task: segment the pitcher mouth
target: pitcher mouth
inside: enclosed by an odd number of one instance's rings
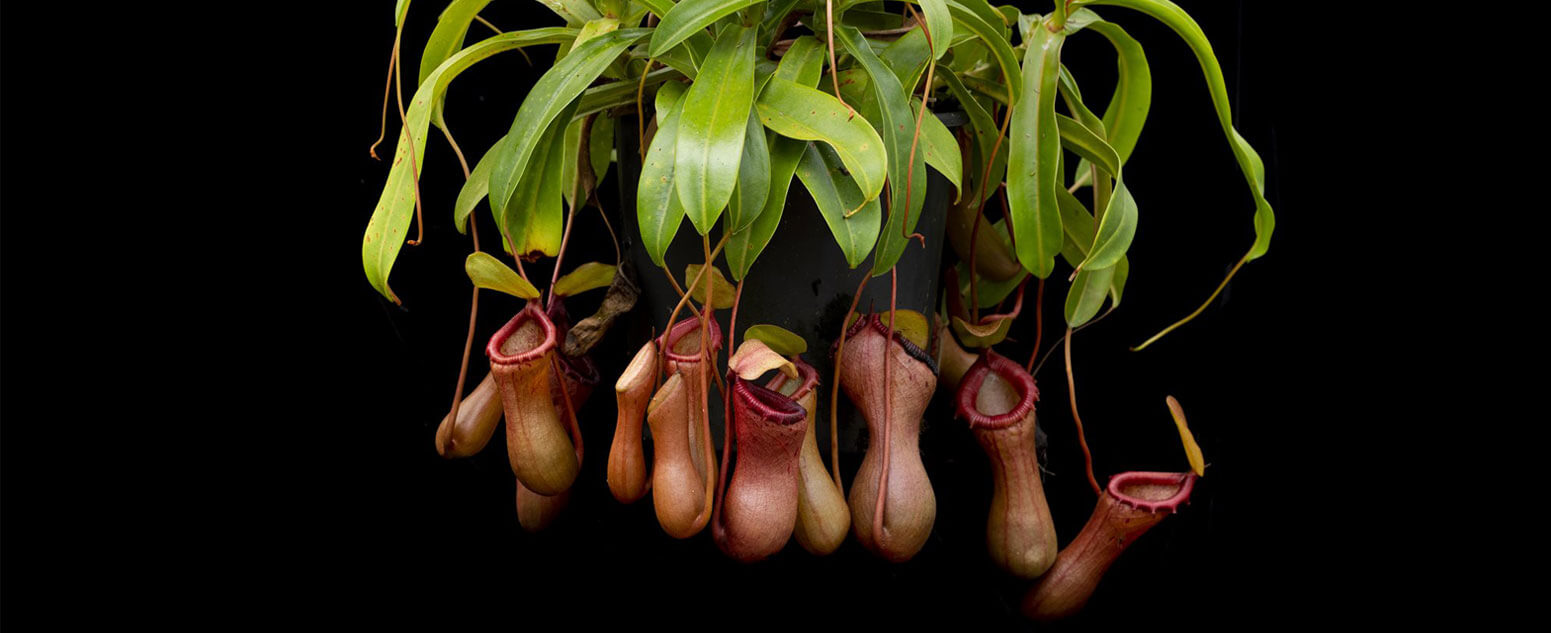
[[[686,336],[699,329],[700,318],[692,317],[681,320],[675,324],[663,335],[663,339],[666,356],[669,360],[678,363],[689,363],[698,362],[701,358],[697,347],[694,353],[682,354],[675,351],[676,345]],[[721,346],[721,334],[719,326],[715,319],[706,319],[709,323],[710,339],[706,341],[707,350],[713,353]]]
[[[506,324],[491,337],[486,348],[486,355],[492,363],[505,366],[525,364],[538,360],[554,349],[557,343],[557,328],[541,308],[536,300],[532,300]],[[537,335],[537,342],[526,345],[525,349],[508,354],[502,350],[510,339],[519,334],[528,323],[536,324],[538,332],[531,332],[529,336]]]
[[[800,400],[815,389],[819,382],[819,375],[816,369],[812,366],[799,354],[790,358],[797,371],[799,376],[794,380],[779,372],[768,381],[765,387],[779,392],[794,401]],[[787,393],[786,388],[795,384],[794,389]]]
[[[926,365],[932,372],[934,376],[938,374],[939,370],[936,359],[898,331],[890,332],[888,325],[881,320],[880,313],[871,313],[857,319],[846,331],[844,338],[849,339],[860,333],[864,328],[871,328],[881,335],[888,337],[892,334],[892,339],[899,344],[910,357]]]
[[[1196,478],[1195,473],[1133,472],[1126,472],[1114,476],[1109,483],[1107,492],[1121,502],[1129,506],[1154,513],[1161,510],[1173,513],[1190,498]]]
[[[957,396],[957,414],[967,421],[970,428],[981,428],[995,430],[1009,427],[1021,420],[1032,411],[1040,395],[1033,378],[1016,363],[988,349],[971,367],[961,380]],[[984,414],[978,408],[978,398],[985,379],[992,373],[1013,388],[1019,396],[1019,402],[1008,411],[997,414]]]
[[[805,422],[807,418],[807,410],[792,398],[738,377],[730,372],[733,396],[743,408],[753,412],[762,419],[781,425],[791,425]]]

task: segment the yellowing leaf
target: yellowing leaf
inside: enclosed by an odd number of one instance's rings
[[[615,273],[615,267],[597,262],[587,262],[557,280],[551,292],[561,296],[573,296],[594,289],[608,286],[612,283]]]
[[[732,285],[723,275],[719,268],[713,266],[707,275],[710,279],[713,291],[714,307],[718,309],[729,309],[733,306],[735,289]],[[686,267],[685,284],[694,284],[689,291],[691,298],[703,305],[705,304],[705,289],[707,285],[703,279],[700,284],[695,284],[695,280],[700,274],[702,264],[691,264]]]
[[[537,299],[540,295],[539,291],[529,282],[494,257],[484,252],[476,252],[469,255],[465,264],[466,273],[477,287],[498,291],[525,299]]]
[[[766,345],[763,341],[756,339],[748,339],[743,342],[728,362],[728,368],[743,380],[754,380],[770,370],[776,369],[794,380],[799,376],[793,363]]]
[[[999,315],[991,317],[983,317],[980,323],[972,324],[956,315],[951,318],[951,325],[953,330],[965,347],[976,349],[986,349],[1005,340],[1010,328],[1013,318],[1007,315]]]
[[[896,309],[894,317],[894,329],[917,346],[922,348],[926,347],[930,330],[927,318],[919,312],[906,309]],[[889,321],[889,316],[887,312],[881,312],[877,316],[886,327]],[[864,315],[857,313],[847,323],[848,328]]]
[[[805,339],[779,326],[767,324],[759,324],[749,327],[744,334],[745,339],[762,341],[774,351],[785,356],[794,356],[805,352],[807,348],[807,343]]]
[[[1166,401],[1182,440],[1187,457],[1191,465],[1192,471],[1198,476],[1204,476],[1205,463],[1203,454],[1187,424],[1185,415],[1178,401],[1171,396],[1167,396]]]

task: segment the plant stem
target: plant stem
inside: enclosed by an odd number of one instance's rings
[[[369,148],[369,154],[372,158],[380,161],[381,159],[376,153],[376,148],[385,140],[386,128],[386,116],[399,55],[402,30],[402,23],[396,27],[394,42],[390,56],[390,62],[385,83],[379,137]]]
[[[1078,434],[1078,439],[1084,455],[1086,474],[1090,486],[1096,495],[1102,496],[1102,491],[1097,483],[1093,470],[1091,453],[1085,439],[1082,422],[1077,408],[1075,392],[1075,384],[1071,360],[1071,341],[1072,329],[1068,326],[1065,337],[1065,356],[1070,404]]]
[[[990,175],[991,169],[1009,125],[1012,108],[1010,105],[1005,112],[1003,121],[990,156],[986,160],[981,180],[979,184],[977,211],[970,238],[970,267],[971,313],[972,319],[978,322],[978,272],[975,267],[978,230],[982,220],[986,201],[985,192]],[[1009,215],[1005,221],[1010,230],[1012,223]]]
[[[416,239],[405,241],[409,246],[420,245],[423,241],[424,227],[422,205],[419,184],[419,171],[412,132],[408,126],[402,96],[401,64],[397,63],[400,49],[400,39],[402,32],[402,24],[400,24],[395,40],[393,72],[395,87],[395,93],[402,129],[407,146],[405,151],[409,157],[415,202],[417,233]]]
[[[856,111],[846,102],[841,94],[838,79],[838,68],[834,48],[834,30],[835,26],[833,14],[833,0],[825,0],[826,10],[828,49],[833,87],[836,98],[845,106],[850,114],[848,120],[855,117]]]
[[[849,328],[851,317],[855,310],[870,276],[864,275],[854,294],[851,304],[841,323],[841,333],[835,354],[834,373],[830,397],[830,428],[832,475],[837,488],[844,498],[844,490],[841,478],[838,460],[838,399],[840,383],[841,365],[846,338],[846,332]]]
[[[480,289],[477,285],[473,287],[468,328],[453,401],[450,411],[450,418],[455,425],[462,402],[464,389],[468,372],[469,361],[476,330],[479,294]],[[443,126],[443,132],[458,158],[466,181],[470,177],[470,171],[461,151],[447,127]],[[477,218],[471,215],[469,219],[469,226],[474,252],[479,252],[480,248],[477,225]]]
[[[1037,282],[1037,287],[1035,309],[1036,333],[1036,338],[1025,368],[1032,376],[1034,362],[1042,343],[1043,320],[1042,315],[1042,311],[1045,283],[1045,278],[1039,278]]]
[[[895,319],[897,303],[897,266],[890,268],[891,284],[888,336],[885,337],[883,361],[884,387],[883,450],[882,468],[874,511],[872,531],[875,539],[881,549],[887,549],[887,536],[884,518],[886,510],[887,489],[890,470],[892,414],[892,396],[893,386],[891,379],[893,361],[890,346],[895,335]]]

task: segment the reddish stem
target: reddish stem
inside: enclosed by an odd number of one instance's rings
[[[887,533],[884,519],[885,515],[888,483],[890,471],[890,457],[893,402],[893,384],[891,378],[892,359],[888,353],[886,344],[883,364],[884,384],[883,453],[877,498],[875,502],[872,531],[880,550],[887,551]],[[890,269],[891,283],[889,321],[889,341],[895,334],[895,320],[897,301],[897,266]]]
[[[838,461],[838,397],[840,386],[841,367],[847,331],[851,317],[854,313],[864,289],[871,276],[864,275],[854,294],[852,303],[842,321],[841,335],[837,344],[834,365],[834,378],[832,382],[830,405],[830,423],[831,457],[832,477],[843,498],[844,492]]]
[[[724,404],[724,443],[720,463],[720,477],[716,497],[715,515],[713,519],[713,524],[718,531],[723,528],[721,517],[728,476],[729,461],[732,438],[731,426],[732,414],[731,401],[732,393],[730,389],[722,389]],[[736,288],[735,299],[731,310],[729,326],[727,337],[727,349],[735,351],[735,329],[739,304],[741,300],[741,292],[743,288],[743,280],[740,280]],[[734,380],[729,367],[728,382]]]
[[[1042,311],[1045,282],[1045,279],[1039,278],[1037,284],[1037,288],[1035,308],[1036,338],[1028,360],[1024,369],[1032,374],[1035,359],[1041,346],[1043,326]]]
[[[1065,338],[1065,357],[1070,403],[1078,434],[1078,439],[1084,455],[1086,475],[1088,481],[1095,494],[1102,496],[1102,490],[1097,483],[1093,470],[1091,453],[1086,441],[1082,422],[1078,413],[1075,394],[1075,384],[1071,361],[1071,340],[1072,328],[1067,328]]]

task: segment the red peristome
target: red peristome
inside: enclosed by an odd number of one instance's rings
[[[675,347],[685,336],[699,329],[700,322],[699,318],[692,317],[680,320],[659,338],[664,341],[664,345],[666,356],[669,361],[678,363],[697,362],[701,359],[698,344],[692,353],[685,354],[676,352]],[[707,320],[709,324],[710,337],[706,342],[707,351],[714,355],[716,351],[720,349],[722,336],[717,321],[713,318]]]
[[[492,363],[509,366],[533,362],[553,350],[557,343],[557,329],[546,313],[539,309],[537,300],[530,300],[526,306],[506,324],[491,337],[486,348],[486,354]],[[515,354],[505,354],[501,349],[505,342],[519,331],[521,327],[529,321],[536,323],[540,329],[541,343]]]
[[[1107,486],[1108,493],[1120,501],[1135,508],[1152,512],[1163,510],[1170,512],[1176,512],[1179,506],[1187,502],[1192,492],[1196,477],[1194,473],[1138,472],[1125,472],[1113,477]]]
[[[999,429],[1008,427],[1018,422],[1032,410],[1039,397],[1039,393],[1034,380],[1021,366],[991,350],[987,350],[966,373],[961,381],[957,395],[957,414],[968,422],[971,428]],[[1000,414],[988,415],[979,411],[976,400],[987,375],[992,372],[1011,385],[1020,396],[1020,402],[1011,410]]]
[[[799,355],[789,357],[798,373],[797,384],[788,397],[794,402],[800,400],[819,385],[819,375],[817,370]],[[766,383],[765,387],[772,390],[785,393],[784,389],[792,379],[779,372]]]

